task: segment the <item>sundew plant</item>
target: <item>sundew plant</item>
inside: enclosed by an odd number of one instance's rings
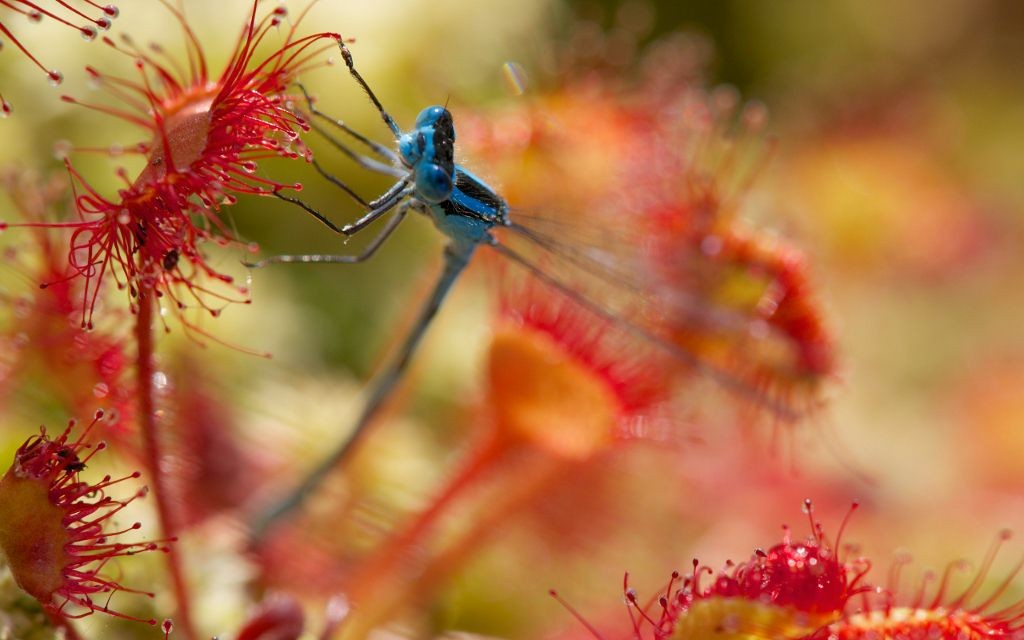
[[[681,3],[657,0],[439,2],[121,0],[0,0],[0,639],[306,640],[400,638],[839,640],[1020,638],[1024,631],[1020,493],[1024,487],[1024,342],[1020,330],[1022,246],[1020,11],[992,1]]]

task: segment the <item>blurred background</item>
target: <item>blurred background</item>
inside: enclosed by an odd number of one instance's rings
[[[804,534],[800,503],[810,496],[827,531],[834,531],[853,500],[862,503],[845,536],[883,568],[903,549],[915,557],[910,573],[963,557],[978,560],[1002,527],[1024,530],[1024,293],[1024,183],[1020,151],[1024,142],[1024,4],[991,0],[723,2],[509,0],[363,3],[320,0],[304,21],[306,31],[328,29],[352,38],[356,64],[400,125],[409,126],[422,106],[439,103],[475,119],[565,90],[574,73],[560,64],[570,50],[579,66],[611,78],[630,77],[646,50],[679,37],[708,86],[726,84],[767,106],[774,145],[770,161],[742,200],[740,215],[802,248],[816,295],[838,344],[838,376],[826,388],[827,405],[773,448],[770,435],[749,439],[745,430],[699,435],[682,451],[646,446],[624,448],[606,456],[584,481],[599,489],[590,511],[572,514],[573,496],[510,522],[434,594],[425,610],[432,627],[514,638],[538,637],[576,624],[546,593],[554,586],[593,621],[618,617],[623,571],[642,594],[654,591],[695,556],[713,567],[775,543],[785,522]],[[361,389],[409,321],[438,269],[442,242],[426,220],[415,220],[366,264],[334,267],[275,266],[249,273],[237,264],[248,254],[228,247],[219,264],[252,280],[253,305],[233,305],[206,328],[230,342],[275,356],[267,361],[212,343],[200,349],[174,328],[161,341],[165,367],[194,367],[199,386],[221,411],[215,421],[255,454],[263,491],[279,491],[311,463],[359,407]],[[487,276],[473,271],[458,287],[433,327],[381,432],[362,454],[356,480],[337,491],[373,493],[387,523],[422,506],[452,468],[483,396],[482,369],[493,303]],[[134,142],[140,135],[116,119],[59,101],[59,95],[90,96],[82,63],[129,77],[131,62],[97,42],[88,43],[56,26],[0,13],[7,26],[49,67],[62,69],[66,81],[55,89],[8,44],[0,52],[0,88],[14,112],[0,123],[0,165],[61,172],[53,147],[64,139],[82,148]],[[199,587],[201,620],[212,630],[237,627],[258,562],[237,552],[239,525],[220,523],[185,540]],[[298,210],[271,199],[242,198],[229,214],[241,237],[259,243],[263,254],[356,252],[363,242],[342,243]],[[314,70],[302,78],[322,109],[386,144],[389,133],[341,65]],[[215,70],[226,59],[248,4],[186,2],[187,15]],[[62,424],[69,408],[38,394],[13,394],[4,401],[0,448],[7,457],[37,424]],[[181,51],[180,37],[158,4],[125,0],[112,32]],[[356,217],[356,207],[299,163],[269,162],[260,171],[282,181],[304,181],[303,197],[340,222]],[[74,163],[97,189],[115,192],[117,165],[137,174],[129,159],[83,156]],[[319,160],[339,170],[360,194],[380,193],[389,180],[353,170],[312,141]],[[1024,554],[1024,542],[1012,541],[993,573],[996,580]],[[29,295],[30,283],[0,270],[5,296]],[[277,573],[301,583],[307,569],[274,559]],[[23,242],[14,229],[0,237],[6,247]],[[473,171],[489,180],[488,166],[466,159]],[[81,625],[86,632],[109,623],[95,616]],[[314,593],[310,612],[323,605]]]

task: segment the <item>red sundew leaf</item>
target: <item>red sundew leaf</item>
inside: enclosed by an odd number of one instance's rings
[[[783,540],[765,551],[758,548],[748,561],[737,564],[729,562],[718,572],[694,559],[690,574],[673,573],[665,588],[647,599],[641,599],[629,585],[628,573],[624,580],[623,591],[635,640],[702,637],[741,638],[803,638],[840,619],[851,599],[874,589],[861,583],[870,566],[863,559],[852,562],[840,558],[836,549],[840,548],[845,519],[834,542],[828,540],[821,525],[813,518],[811,501],[804,502],[813,534],[802,541],[794,541],[787,527]],[[600,638],[600,634],[588,625],[591,633]],[[573,612],[577,618],[586,621],[579,613]],[[855,503],[846,518],[857,508]]]
[[[122,174],[127,186],[112,197],[100,193],[66,160],[75,185],[78,220],[56,223],[25,223],[19,226],[64,227],[72,231],[68,257],[74,276],[85,280],[82,326],[90,326],[102,283],[112,279],[134,297],[140,289],[152,289],[173,312],[195,306],[217,316],[223,304],[248,301],[248,289],[210,264],[200,245],[209,241],[222,245],[239,242],[221,215],[221,207],[233,203],[238,194],[268,195],[285,188],[301,188],[256,175],[259,160],[275,157],[311,159],[299,136],[309,126],[291,111],[288,86],[300,72],[324,64],[317,56],[341,39],[336,33],[320,33],[299,37],[296,32],[302,15],[284,32],[284,43],[266,55],[256,55],[257,46],[269,31],[280,26],[287,10],[279,6],[258,20],[255,0],[246,27],[239,37],[229,62],[218,76],[210,75],[204,51],[182,12],[165,3],[165,7],[181,25],[188,51],[186,63],[171,60],[160,47],[144,49],[123,35],[121,45],[106,37],[103,42],[134,60],[137,79],[110,76],[89,66],[87,72],[112,101],[88,105],[66,95],[64,99],[136,125],[148,133],[147,139],[137,144],[118,147],[147,157],[146,168],[133,180]],[[195,324],[186,322],[186,327],[203,333]]]
[[[282,594],[278,594],[267,597],[252,614],[237,635],[237,640],[296,640],[302,634],[305,624],[304,616],[301,606],[295,598]]]
[[[488,403],[498,428],[512,438],[522,438],[543,449],[573,459],[587,459],[615,440],[652,436],[671,394],[668,357],[648,345],[638,344],[628,332],[607,319],[596,316],[576,302],[532,279],[516,278],[506,270],[500,288],[500,313],[491,342],[487,380],[489,384]]]
[[[166,417],[170,427],[166,440],[168,493],[176,504],[175,510],[182,525],[192,526],[212,517],[244,509],[248,500],[273,479],[267,472],[267,465],[241,435],[224,393],[195,360],[185,357],[165,367],[161,373],[168,380],[165,392],[169,401]]]
[[[126,506],[147,492],[144,488],[126,499],[116,499],[106,494],[110,487],[141,476],[138,472],[116,479],[106,476],[94,484],[82,481],[79,474],[106,445],[89,445],[85,439],[104,415],[101,410],[76,439],[70,440],[74,421],[56,438],[49,437],[44,427],[19,448],[12,465],[0,481],[0,545],[17,583],[55,615],[81,617],[97,611],[132,620],[140,619],[109,608],[109,597],[95,597],[116,592],[133,593],[153,597],[152,593],[127,588],[102,570],[110,560],[149,551],[167,551],[166,541],[120,542],[121,536],[142,527],[139,522],[119,530],[112,529],[113,518]],[[156,620],[144,620],[155,625]]]

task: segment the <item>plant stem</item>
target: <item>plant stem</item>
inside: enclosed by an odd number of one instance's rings
[[[155,410],[153,321],[156,301],[150,288],[140,287],[138,313],[136,317],[135,336],[138,350],[137,361],[137,387],[141,433],[143,442],[143,458],[149,474],[149,482],[156,505],[162,539],[176,539],[177,528],[168,499],[166,482],[160,466],[161,452]],[[178,607],[175,623],[186,640],[197,640],[197,635],[191,619],[189,595],[180,556],[175,545],[171,544],[166,555],[173,588]]]

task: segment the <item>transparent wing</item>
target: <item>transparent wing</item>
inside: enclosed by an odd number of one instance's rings
[[[634,227],[623,232],[607,226],[533,215],[513,214],[514,223],[499,233],[496,250],[549,286],[556,289],[596,315],[615,324],[628,333],[669,355],[679,363],[782,419],[795,420],[802,411],[766,385],[753,373],[756,364],[754,351],[740,355],[745,349],[746,335],[755,320],[740,308],[714,304],[706,288],[695,287],[691,290],[676,286],[660,274],[653,264],[653,246],[642,230]],[[679,256],[684,261],[699,263],[701,256]]]

